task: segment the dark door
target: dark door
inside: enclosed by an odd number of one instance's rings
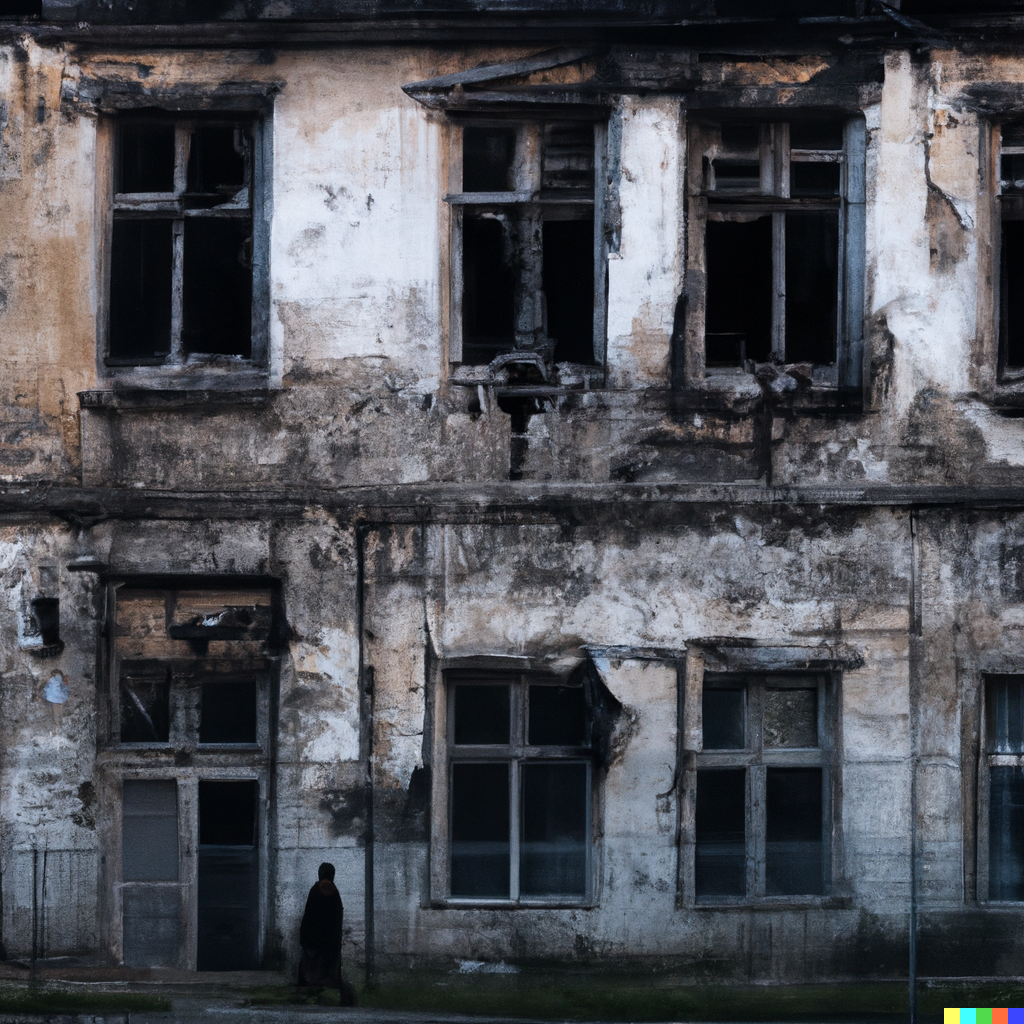
[[[208,971],[258,969],[258,906],[259,890],[257,829],[258,783],[253,780],[240,781],[199,781],[198,915],[197,968]]]

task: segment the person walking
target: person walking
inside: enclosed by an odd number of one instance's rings
[[[325,861],[318,868],[318,880],[309,890],[300,927],[301,954],[298,975],[299,986],[334,988],[339,990],[343,1005],[354,1005],[354,990],[343,981],[341,973],[341,945],[344,909],[340,894],[334,883],[335,867]]]

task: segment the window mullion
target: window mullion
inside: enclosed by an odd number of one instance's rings
[[[772,357],[775,362],[785,362],[785,310],[786,294],[785,271],[785,213],[777,212],[772,214],[772,308],[771,312],[772,334]]]
[[[764,765],[753,765],[748,769],[747,784],[747,808],[745,825],[746,833],[747,867],[747,879],[746,884],[748,897],[761,898],[765,893],[766,819],[765,798],[766,769]]]
[[[522,829],[522,814],[521,803],[522,795],[521,778],[522,762],[518,760],[512,760],[510,774],[510,895],[511,899],[516,900],[520,899],[520,860]]]
[[[184,260],[184,218],[177,218],[172,223],[172,266],[170,358],[169,363],[184,362],[182,334],[183,320],[183,282]]]

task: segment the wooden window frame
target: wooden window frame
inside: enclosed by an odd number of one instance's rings
[[[679,878],[680,905],[701,910],[755,906],[816,906],[831,903],[839,875],[839,850],[835,838],[839,801],[838,727],[839,681],[836,672],[780,669],[726,672],[705,671],[703,659],[688,656],[681,705],[684,727],[679,731],[684,745]],[[765,791],[768,768],[819,768],[822,772],[822,848],[823,894],[765,894],[766,806]],[[717,769],[745,769],[745,815],[746,873],[745,894],[696,896],[696,800],[698,771]],[[817,690],[818,742],[817,748],[762,748],[763,696],[765,688],[807,688],[812,680]],[[701,703],[705,686],[745,690],[746,745],[743,749],[704,750]]]
[[[111,105],[102,104],[97,138],[97,200],[103,215],[103,241],[99,256],[100,289],[97,316],[97,367],[102,378],[127,376],[140,383],[166,381],[180,387],[194,377],[196,386],[215,387],[227,375],[227,386],[236,387],[241,379],[252,377],[253,384],[264,386],[270,359],[270,227],[273,166],[271,101],[268,96],[244,94],[221,106],[211,105],[206,97],[190,97],[192,103],[161,106],[159,96],[143,106],[133,100],[114,97]],[[186,217],[249,216],[252,222],[252,258],[251,348],[249,357],[184,352],[181,340],[183,234],[181,227]],[[165,358],[110,357],[111,278],[114,220],[149,215],[174,219],[173,244],[171,353]],[[211,124],[244,123],[251,128],[252,145],[248,205],[213,214],[208,210],[184,210],[181,201],[187,157],[184,138],[191,126],[200,123]],[[132,118],[142,120],[158,118],[175,123],[174,193],[117,193],[115,164],[119,146],[118,125]]]
[[[595,833],[597,789],[588,713],[586,746],[574,747],[547,745],[530,746],[526,741],[526,691],[531,684],[565,685],[565,679],[542,671],[459,668],[443,670],[435,708],[435,762],[441,769],[434,773],[434,809],[431,840],[431,904],[438,907],[489,908],[574,908],[595,906],[597,859],[595,852]],[[522,817],[520,776],[523,764],[540,763],[585,764],[587,781],[585,834],[586,840],[585,892],[579,895],[521,896],[519,892],[519,864]],[[451,895],[451,781],[453,765],[460,763],[501,763],[510,764],[510,873],[509,898]],[[510,743],[500,745],[455,745],[454,740],[454,687],[459,684],[510,686]]]
[[[450,374],[486,375],[486,366],[463,365],[463,225],[467,209],[482,207],[511,207],[542,220],[544,210],[560,207],[585,207],[593,212],[594,238],[593,367],[580,363],[582,370],[600,371],[606,362],[607,301],[606,297],[608,248],[605,236],[604,182],[606,177],[608,134],[606,123],[586,115],[568,111],[541,115],[532,112],[498,117],[482,115],[457,120],[451,124],[448,189],[443,198],[449,212],[448,309],[447,354]],[[588,196],[541,196],[541,173],[543,124],[555,121],[568,121],[592,124],[594,129],[594,193]],[[520,156],[514,167],[516,189],[504,192],[464,192],[463,187],[463,130],[467,127],[515,127],[518,132],[517,152]],[[523,272],[539,280],[541,268],[539,264]]]
[[[688,126],[687,197],[687,312],[681,372],[684,384],[696,387],[707,381],[725,384],[730,377],[749,374],[753,365],[707,367],[705,354],[706,236],[709,213],[771,213],[773,221],[771,362],[784,367],[784,330],[785,261],[784,234],[779,222],[787,211],[802,209],[837,209],[839,218],[836,348],[835,363],[813,365],[813,383],[817,386],[837,389],[853,398],[863,389],[866,206],[865,179],[866,130],[863,118],[843,118],[843,150],[835,151],[790,150],[788,121],[779,119],[760,119],[760,187],[745,194],[742,190],[716,191],[709,177],[707,154],[722,119],[694,118]],[[840,194],[833,200],[796,200],[789,195],[790,165],[795,153],[797,162],[835,161],[841,163]]]

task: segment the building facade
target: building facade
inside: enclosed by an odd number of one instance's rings
[[[160,2],[42,0],[0,20],[0,571],[0,921],[8,956],[85,955],[133,967],[213,970],[294,964],[303,899],[322,859],[337,865],[348,962],[388,970],[456,970],[460,962],[658,967],[692,979],[790,980],[904,976],[914,920],[922,975],[1019,974],[1024,917],[1024,15],[1011,3],[662,0],[636,7],[607,0]]]

